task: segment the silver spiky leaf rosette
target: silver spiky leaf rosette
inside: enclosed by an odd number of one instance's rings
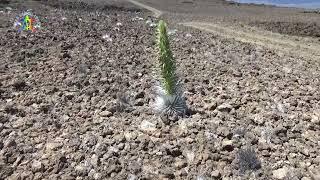
[[[166,94],[164,89],[160,86],[156,86],[156,96],[154,106],[155,111],[163,118],[171,120],[177,120],[179,116],[180,117],[184,117],[187,115],[188,111],[188,107],[187,107],[185,99],[181,90],[177,89],[173,95],[168,95]],[[181,86],[176,86],[179,87]]]

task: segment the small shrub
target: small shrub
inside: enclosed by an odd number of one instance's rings
[[[251,148],[246,148],[248,149],[243,149],[239,150],[238,155],[238,162],[240,173],[243,173],[248,170],[257,170],[261,168],[261,163],[256,155],[255,151]]]

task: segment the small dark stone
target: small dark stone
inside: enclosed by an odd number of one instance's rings
[[[68,52],[64,52],[62,56],[63,59],[67,58],[71,58],[71,56]]]
[[[46,114],[50,112],[51,108],[52,108],[50,104],[41,104],[39,108],[40,111]]]
[[[173,156],[173,157],[177,157],[181,155],[182,155],[182,151],[180,149],[176,148],[172,149],[167,149],[167,154]]]
[[[143,99],[138,99],[135,103],[134,105],[137,106],[143,106],[144,104],[144,103]]]
[[[75,94],[72,92],[67,92],[65,95],[66,99],[68,100],[72,100],[74,98]]]
[[[210,79],[207,79],[203,80],[203,84],[204,83],[208,85],[210,81],[208,80]]]
[[[109,129],[105,131],[104,134],[107,135],[113,135],[114,134],[113,130]]]
[[[145,93],[142,91],[141,91],[138,93],[137,94],[135,97],[137,99],[144,98],[145,97]]]
[[[222,150],[225,151],[232,152],[233,151],[235,147],[234,148],[234,144],[233,140],[225,140],[227,141],[223,141],[222,144]]]
[[[5,112],[12,115],[17,114],[19,113],[19,109],[14,106],[15,105],[10,104],[8,105],[6,105],[4,111],[5,109]]]
[[[56,174],[63,170],[67,165],[67,158],[64,156],[60,156],[62,157],[57,158],[55,164],[54,173],[56,173]]]

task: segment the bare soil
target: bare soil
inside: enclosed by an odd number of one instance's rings
[[[320,158],[320,90],[320,78],[319,61],[314,56],[300,56],[281,52],[274,48],[251,42],[245,42],[208,31],[204,31],[178,24],[179,23],[203,20],[214,20],[209,15],[204,16],[199,12],[209,12],[209,1],[202,1],[183,1],[184,6],[192,6],[196,3],[204,2],[203,6],[194,6],[198,14],[181,12],[177,5],[176,12],[165,8],[164,0],[160,7],[152,6],[165,13],[161,16],[169,22],[171,45],[178,64],[177,68],[184,86],[187,103],[191,110],[191,115],[176,121],[165,121],[153,112],[154,89],[156,82],[154,69],[157,62],[155,44],[155,30],[151,22],[157,22],[157,18],[150,17],[151,13],[125,1],[95,1],[76,3],[61,1],[50,1],[8,4],[13,10],[1,8],[0,50],[0,179],[184,179],[310,179],[319,180]],[[34,33],[30,32],[20,33],[13,28],[13,21],[17,15],[31,6],[42,23],[42,29]],[[225,8],[231,10],[242,7],[240,14],[263,9],[282,13],[295,14],[300,10],[281,8],[238,5],[217,1],[219,5],[211,4],[212,8]],[[215,18],[231,25],[233,18],[225,14]],[[152,0],[145,4],[152,5],[160,1]],[[317,19],[315,15],[310,15],[309,21]],[[316,41],[304,39],[300,41],[313,43]],[[250,22],[239,16],[244,24]],[[292,15],[303,19],[303,15]],[[251,19],[263,20],[259,16]]]

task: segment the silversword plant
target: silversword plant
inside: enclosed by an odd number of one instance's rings
[[[160,84],[157,88],[157,95],[155,104],[155,108],[160,114],[170,116],[183,116],[187,113],[187,108],[186,104],[181,87],[181,85],[176,74],[176,64],[172,52],[170,48],[169,39],[167,33],[167,27],[166,23],[162,20],[160,20],[158,25],[157,32],[157,38],[158,56],[158,66],[160,77]]]

